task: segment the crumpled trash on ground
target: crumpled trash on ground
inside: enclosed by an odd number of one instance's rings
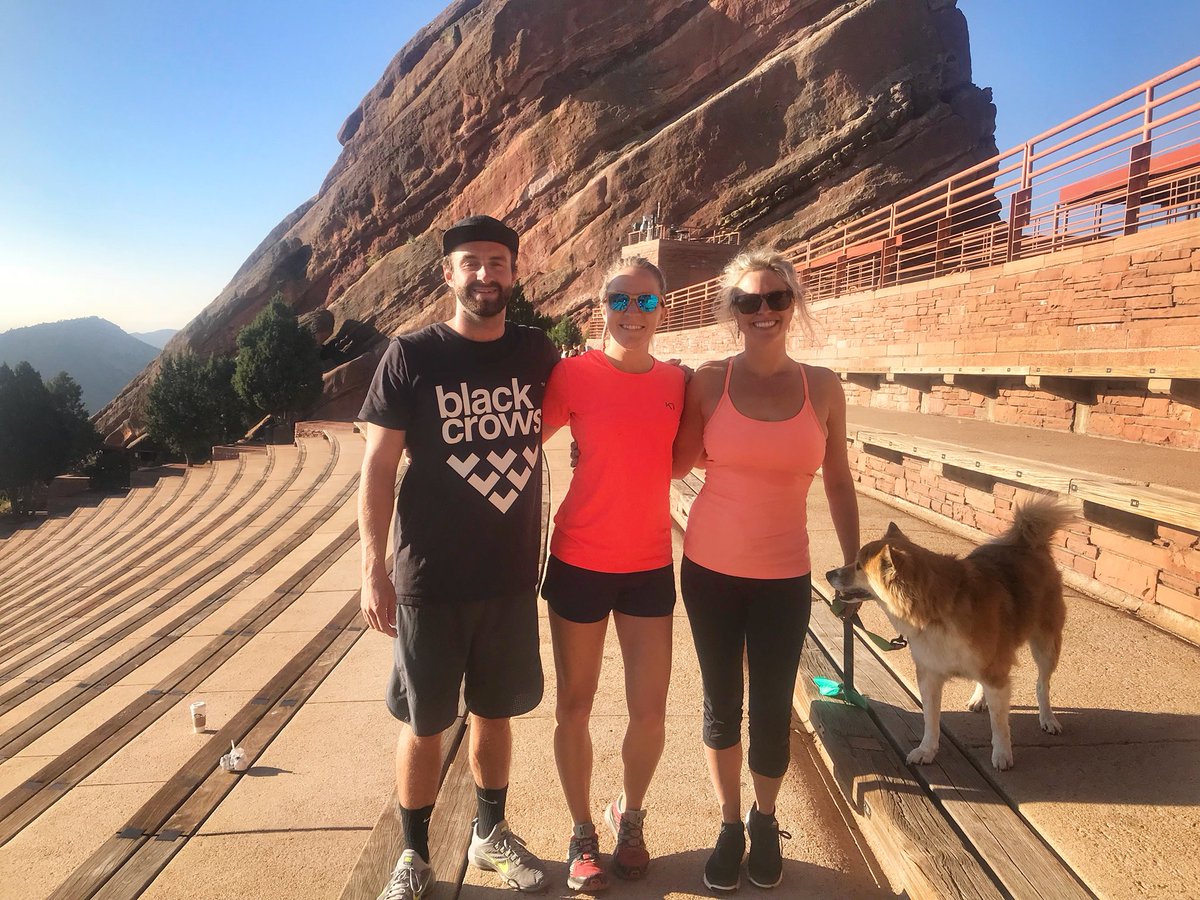
[[[244,749],[237,746],[231,741],[231,749],[230,753],[223,755],[220,760],[220,767],[226,771],[233,772],[242,772],[249,768],[249,759],[248,755]]]

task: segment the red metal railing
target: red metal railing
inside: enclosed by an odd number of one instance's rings
[[[999,264],[1076,245],[1132,234],[1143,228],[1200,217],[1200,60],[1199,56],[1021,144],[892,204],[825,232],[785,252],[805,281],[810,302],[922,280],[954,272]],[[683,330],[712,324],[720,279],[713,279],[667,294],[672,315],[662,330]],[[588,328],[589,339],[602,335],[603,311],[596,306]]]

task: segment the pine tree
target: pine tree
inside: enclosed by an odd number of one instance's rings
[[[39,373],[27,362],[21,362],[13,369],[6,364],[0,365],[0,488],[15,513],[31,513],[35,487],[62,473],[74,462],[73,453],[74,436],[69,416],[60,411],[58,399],[48,390]]]
[[[508,322],[540,328],[547,332],[554,324],[554,319],[538,312],[532,303],[526,296],[522,285],[518,282],[513,288],[513,291],[506,309],[506,318]]]
[[[299,324],[294,314],[278,295],[254,320],[240,331],[237,337],[238,352],[233,380],[234,389],[249,408],[280,417],[290,423],[308,410],[320,397],[323,385],[319,346],[311,332]]]
[[[148,392],[145,414],[149,436],[173,452],[182,454],[190,465],[206,460],[213,445],[238,437],[245,427],[245,417],[242,405],[231,385],[233,362],[226,358],[213,357],[205,360],[190,354],[164,357],[158,376]]]
[[[581,329],[569,316],[562,316],[547,332],[547,336],[559,349],[566,349],[580,346],[585,342]]]

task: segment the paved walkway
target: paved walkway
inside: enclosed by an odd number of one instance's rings
[[[1196,844],[1200,829],[1200,649],[1129,615],[1067,589],[1068,616],[1062,661],[1052,684],[1052,700],[1065,731],[1057,737],[1042,733],[1038,725],[1034,692],[1035,671],[1026,650],[1014,675],[1012,726],[1016,766],[1005,774],[990,770],[990,733],[987,716],[964,710],[972,685],[962,680],[946,685],[942,729],[963,747],[1007,799],[1099,896],[1110,898],[1197,897],[1200,867]],[[880,502],[859,496],[863,541],[879,538],[893,520],[915,541],[937,551],[964,554],[974,545]],[[834,560],[838,552],[819,479],[809,499],[815,574],[825,570],[818,560]],[[910,655],[903,651],[886,655],[886,660],[915,693],[917,689]],[[870,629],[891,635],[885,616],[869,604],[862,615]]]
[[[719,817],[707,775],[700,740],[701,694],[698,667],[682,602],[676,605],[673,678],[669,698],[666,749],[647,801],[646,839],[654,858],[648,877],[640,883],[616,883],[609,893],[615,898],[669,898],[712,897],[701,881],[702,868],[718,830]],[[775,897],[891,897],[891,890],[878,885],[856,829],[847,822],[844,804],[827,789],[828,775],[812,752],[811,737],[802,731],[794,732],[792,764],[778,804],[780,825],[794,836],[785,843],[785,880]],[[514,762],[508,811],[512,825],[534,851],[548,861],[552,880],[551,896],[575,896],[565,888],[565,854],[572,824],[557,779],[552,748],[554,701],[553,663],[544,604],[541,625],[543,660],[547,675],[547,694],[538,709],[514,722]],[[610,628],[602,676],[592,721],[595,761],[592,806],[602,829],[602,806],[620,791],[620,746],[626,722],[623,698],[623,669],[614,630]],[[568,433],[557,434],[546,448],[555,509],[569,484]],[[462,898],[513,896],[496,887],[492,875],[469,869]],[[745,802],[752,796],[748,772],[742,773]],[[602,830],[601,848],[608,855],[611,838]],[[741,892],[757,893],[751,886]]]

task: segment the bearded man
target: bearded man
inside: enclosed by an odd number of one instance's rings
[[[359,417],[366,422],[367,445],[359,494],[359,525],[362,548],[362,609],[369,626],[394,638],[394,664],[387,693],[388,708],[401,723],[397,751],[397,786],[406,847],[380,900],[419,900],[430,893],[435,882],[428,843],[428,827],[438,788],[443,733],[458,716],[460,690],[470,716],[469,758],[477,789],[478,814],[468,855],[472,864],[497,872],[510,887],[536,892],[546,888],[544,866],[509,828],[504,814],[512,747],[510,718],[534,710],[543,694],[536,607],[541,503],[541,410],[544,386],[559,355],[542,330],[506,323],[505,312],[517,276],[518,235],[496,218],[474,215],[455,224],[443,236],[443,278],[455,297],[454,318],[394,339],[382,359]],[[395,503],[393,576],[388,578],[385,561],[396,474],[404,450],[411,459]]]

